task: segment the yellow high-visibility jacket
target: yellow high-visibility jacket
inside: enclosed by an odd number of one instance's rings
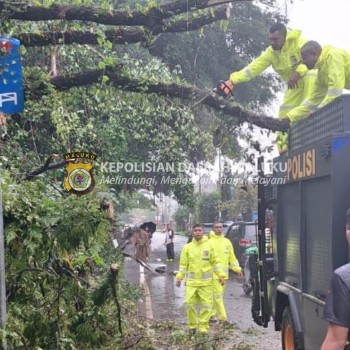
[[[219,258],[220,265],[223,270],[225,274],[225,279],[228,279],[229,275],[229,268],[231,268],[234,272],[238,273],[242,271],[238,261],[235,255],[232,244],[230,240],[222,235],[216,235],[210,239],[210,241],[214,248]]]
[[[279,74],[282,80],[288,81],[293,71],[298,72],[301,77],[305,76],[307,73],[307,67],[302,63],[301,54],[301,47],[308,41],[301,37],[301,30],[287,30],[286,40],[281,50],[275,50],[270,46],[257,58],[250,63],[250,64],[240,71],[234,72],[230,75],[230,80],[235,84],[246,82],[259,75],[270,66]]]
[[[318,59],[315,66],[318,70],[318,76],[309,98],[305,99],[300,106],[291,111],[286,115],[293,121],[301,119],[310,113],[316,110],[317,106],[321,107],[327,104],[342,94],[343,89],[350,89],[350,53],[343,49],[340,49],[329,46],[324,46]]]
[[[193,286],[198,287],[203,286],[207,286],[212,284],[214,274],[219,278],[224,278],[225,274],[220,267],[219,260],[214,248],[205,235],[199,242],[193,238],[191,242],[186,244],[182,250],[180,258],[180,266],[179,271],[176,276],[176,279],[181,280],[186,277],[186,286]]]

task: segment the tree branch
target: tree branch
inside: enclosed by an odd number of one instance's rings
[[[50,155],[50,156],[46,161],[44,165],[30,173],[25,176],[23,180],[27,180],[31,181],[32,180],[38,175],[49,170],[51,170],[59,168],[67,164],[68,163],[64,160],[59,162],[53,163],[51,163],[53,156],[54,155]]]
[[[195,10],[202,9],[227,3],[253,2],[251,0],[180,0],[140,10],[117,10],[111,11],[91,6],[75,6],[67,4],[53,5],[48,7],[25,4],[11,4],[6,1],[0,1],[0,9],[3,17],[25,21],[36,21],[59,20],[72,21],[76,20],[85,21],[109,25],[128,26],[135,26],[142,25],[150,27],[161,24],[163,20],[182,13]]]
[[[221,6],[214,9],[214,11],[207,10],[199,15],[193,15],[186,19],[168,20],[161,26],[157,25],[152,28],[146,29],[142,27],[130,28],[120,27],[113,30],[106,30],[104,33],[106,39],[116,44],[120,44],[142,42],[146,41],[150,35],[157,35],[161,33],[180,32],[195,30],[219,20],[228,19],[230,15],[230,11],[228,6]],[[65,32],[54,32],[24,33],[14,36],[20,40],[23,45],[28,47],[54,45],[81,44],[89,44],[94,45],[98,44],[99,34],[84,31],[67,31]]]
[[[160,83],[146,84],[126,77],[120,76],[111,68],[104,70],[92,70],[65,76],[56,76],[50,80],[56,89],[63,91],[75,87],[85,86],[100,82],[104,74],[108,76],[111,85],[122,90],[134,92],[155,93],[160,95],[187,100],[197,99],[203,95],[203,91],[193,86],[186,86],[173,83],[169,84]],[[202,103],[207,106],[223,112],[239,120],[239,122],[247,122],[255,125],[264,128],[274,131],[286,131],[287,129],[285,124],[274,118],[258,114],[248,111],[230,101],[223,98],[212,92]]]

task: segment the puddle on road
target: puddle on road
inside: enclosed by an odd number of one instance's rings
[[[175,321],[178,323],[186,323],[184,300],[185,292],[183,284],[180,288],[175,286],[175,280],[174,271],[177,272],[179,265],[179,257],[182,249],[188,238],[186,237],[176,235],[174,240],[175,260],[174,262],[165,262],[166,255],[164,241],[164,234],[156,232],[153,236],[152,241],[152,248],[151,261],[150,265],[155,269],[164,266],[165,270],[164,273],[159,274],[153,273],[147,273],[146,280],[150,290],[152,302],[153,318],[156,320],[170,320]]]
[[[182,286],[179,288],[175,286],[175,275],[161,274],[163,275],[147,276],[147,280],[152,298],[152,303],[153,315],[154,319],[159,320],[173,320],[180,323],[185,323],[184,292],[184,287]],[[174,270],[169,270],[166,272],[170,273]]]

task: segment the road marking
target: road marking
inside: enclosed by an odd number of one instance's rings
[[[145,278],[144,269],[144,267],[140,265],[140,285],[143,287],[145,295],[145,316],[148,318],[153,319],[153,316],[152,303],[150,290],[147,282]]]

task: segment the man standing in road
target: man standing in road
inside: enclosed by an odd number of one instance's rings
[[[174,236],[174,232],[172,229],[170,224],[167,224],[167,228],[165,232],[165,241],[167,258],[166,261],[174,261],[174,242],[173,244]]]
[[[224,237],[223,232],[223,224],[217,220],[213,225],[213,228],[215,235],[209,239],[212,244],[219,259],[220,264],[225,274],[224,278],[226,281],[229,277],[229,268],[240,277],[243,277],[242,270],[236,257],[233,248],[232,244],[230,240]],[[217,276],[214,276],[213,286],[214,302],[214,306],[211,320],[216,322],[216,314],[218,315],[219,321],[225,321],[227,318],[224,302],[224,298],[225,284],[221,284]]]
[[[176,286],[180,287],[183,279],[186,278],[186,285],[185,300],[188,325],[193,335],[197,329],[199,320],[199,333],[206,334],[209,328],[209,320],[211,315],[213,304],[213,275],[217,276],[219,283],[224,284],[225,273],[222,270],[219,264],[219,260],[212,245],[204,234],[203,227],[197,223],[192,230],[193,240],[185,245],[181,253],[180,260],[180,266],[178,274],[176,276]],[[200,307],[199,319],[198,321],[197,306]]]
[[[343,350],[348,342],[348,336],[350,328],[350,263],[345,265],[344,265],[334,271],[331,283],[331,288],[329,294],[327,295],[323,318],[329,322],[327,334],[322,345],[321,350]],[[350,247],[350,209],[348,209],[346,216],[346,237]]]

